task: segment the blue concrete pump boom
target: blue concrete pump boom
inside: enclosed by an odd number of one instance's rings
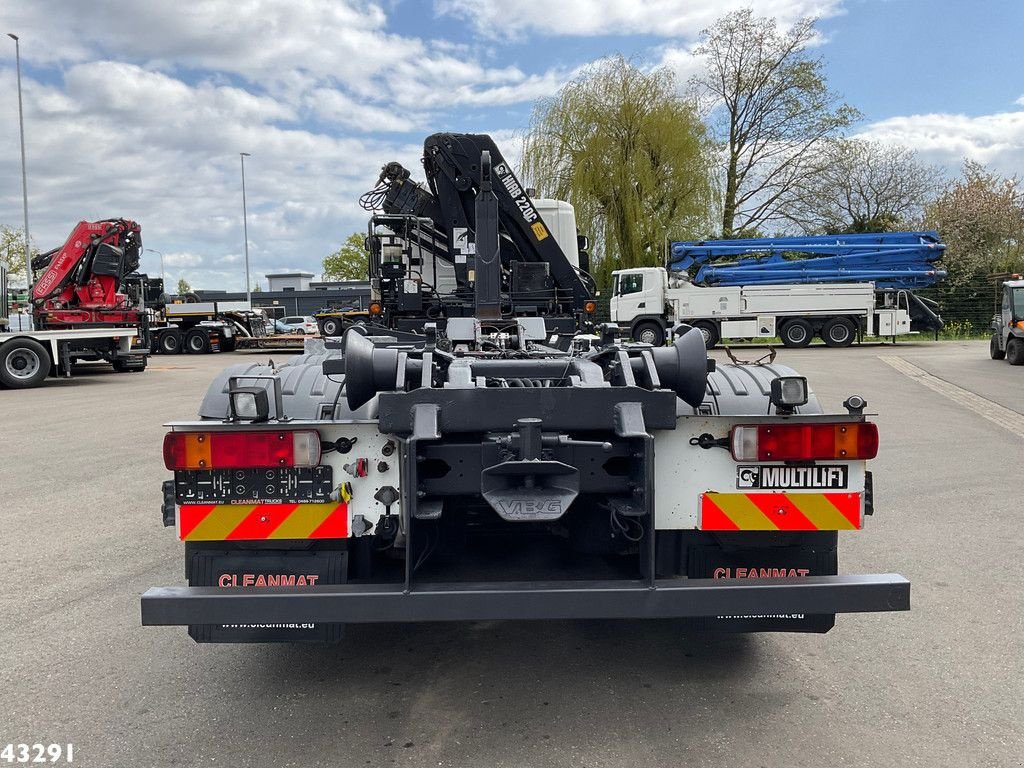
[[[744,285],[873,282],[877,288],[918,289],[933,285],[945,277],[946,273],[934,265],[943,255],[945,247],[936,231],[907,232],[676,242],[672,244],[668,270],[677,272],[697,270],[693,278],[694,284],[731,286]]]

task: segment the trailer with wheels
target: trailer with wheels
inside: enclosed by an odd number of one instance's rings
[[[51,376],[71,377],[73,364],[81,362],[108,361],[116,372],[136,372],[146,370],[146,352],[135,348],[134,343],[139,329],[132,327],[108,327],[12,332],[0,333],[0,386],[13,389],[22,389],[40,386]]]
[[[157,321],[150,329],[152,351],[163,354],[202,354],[234,350],[240,339],[260,339],[266,336],[265,320],[263,314],[252,310],[249,302],[186,302],[167,304],[159,311]]]
[[[320,335],[326,338],[341,337],[347,329],[353,325],[365,325],[373,319],[368,310],[364,310],[352,308],[336,308],[330,307],[314,312],[313,316],[317,322]]]

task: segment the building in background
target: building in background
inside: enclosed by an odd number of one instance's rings
[[[280,317],[294,315],[309,315],[320,309],[330,307],[341,309],[366,309],[369,303],[370,285],[368,281],[318,282],[310,281],[306,289],[298,290],[287,287],[283,290],[275,289],[272,281],[270,291],[252,292],[252,304],[255,309],[264,309],[270,317]],[[197,289],[195,292],[201,301],[245,301],[245,293]]]
[[[286,291],[306,291],[310,290],[310,284],[314,276],[313,273],[302,271],[295,271],[291,272],[283,272],[266,275],[269,285],[269,292]]]

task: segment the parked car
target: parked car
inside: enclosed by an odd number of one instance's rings
[[[316,320],[310,316],[290,316],[283,318],[275,323],[278,332],[289,333],[318,334],[318,326]]]

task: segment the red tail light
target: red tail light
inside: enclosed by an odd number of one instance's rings
[[[164,437],[163,452],[165,465],[168,470],[235,468],[257,468],[311,466],[319,465],[321,450],[318,432],[310,430],[288,431],[218,432],[170,432]]]
[[[875,458],[878,450],[878,434],[876,425],[868,422],[787,424],[741,425],[733,427],[730,437],[730,446],[733,457],[738,461],[797,461],[820,460],[862,460]]]

